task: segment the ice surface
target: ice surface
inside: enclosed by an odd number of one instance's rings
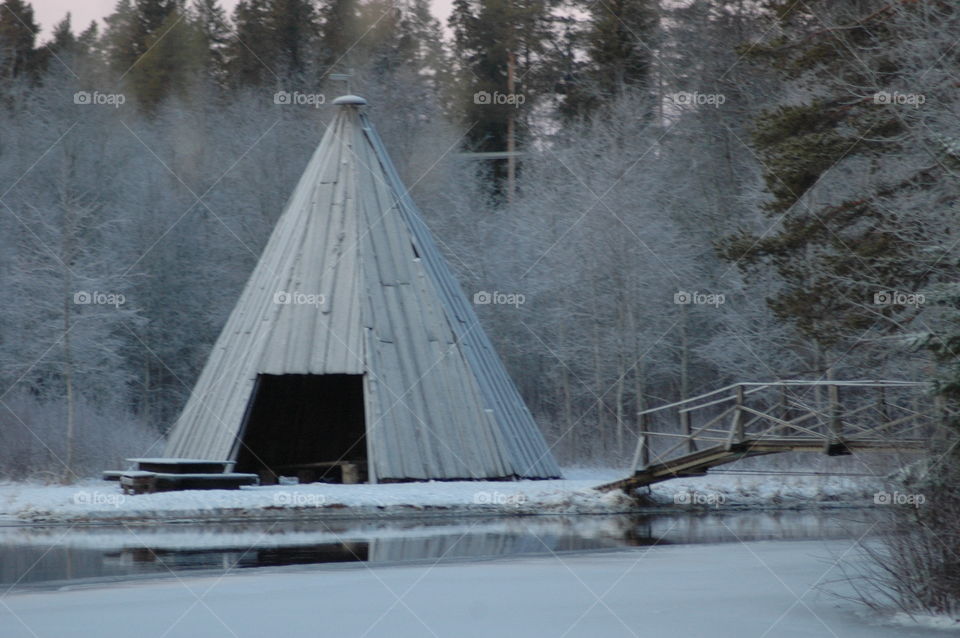
[[[68,591],[12,594],[0,599],[0,634],[5,638],[64,636],[100,638],[158,637],[171,638],[235,638],[343,636],[428,637],[602,637],[675,636],[705,638],[777,637],[900,638],[947,635],[941,630],[898,624],[892,618],[868,617],[855,605],[826,593],[820,588],[844,589],[834,559],[847,553],[853,542],[780,541],[713,545],[659,546],[622,552],[472,563],[385,567],[356,564],[346,568],[292,568],[95,587]]]

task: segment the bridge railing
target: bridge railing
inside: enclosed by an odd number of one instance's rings
[[[729,450],[747,441],[795,444],[798,449],[810,449],[816,445],[826,454],[848,454],[851,447],[883,449],[913,446],[945,431],[937,425],[943,422],[946,412],[944,404],[931,395],[929,383],[881,380],[782,380],[766,382],[742,382],[693,397],[639,412],[644,427],[639,436],[632,462],[632,472],[641,472],[651,466],[710,447],[723,446]]]

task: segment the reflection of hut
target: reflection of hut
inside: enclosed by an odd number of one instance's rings
[[[364,99],[348,95],[335,101],[341,107],[303,174],[211,354],[191,396],[170,435],[166,456],[232,460],[237,471],[290,474],[319,470],[352,475],[357,468],[371,480],[551,478],[561,474],[539,431],[407,192],[363,110]]]

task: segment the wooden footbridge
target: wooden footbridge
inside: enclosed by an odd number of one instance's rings
[[[947,411],[942,402],[934,399],[929,392],[929,384],[899,381],[797,381],[784,381],[739,383],[688,399],[639,412],[642,425],[628,478],[598,487],[602,490],[622,489],[626,491],[674,478],[704,475],[710,468],[751,457],[786,452],[818,452],[833,456],[846,455],[861,451],[888,452],[919,451],[929,447],[933,438],[947,436],[943,423]]]

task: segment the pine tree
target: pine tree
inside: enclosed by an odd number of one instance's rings
[[[130,0],[120,0],[113,14],[106,18],[107,28],[103,40],[105,50],[114,72],[121,75],[141,106],[152,111],[167,97],[174,94],[186,96],[208,65],[211,55],[208,41],[200,26],[176,0],[136,0],[131,4]]]
[[[90,25],[77,37],[77,43],[86,51],[92,51],[98,47],[101,40],[98,23],[95,21],[91,21]]]
[[[602,105],[609,104],[628,91],[649,90],[653,71],[653,59],[658,45],[656,41],[659,22],[659,0],[609,0],[589,3],[586,8],[589,16],[579,35],[567,34],[567,38],[573,38],[574,46],[585,48],[586,62],[565,71],[562,86],[565,96],[560,112],[568,117],[588,115]],[[574,64],[575,56],[569,56]]]
[[[450,65],[449,55],[444,45],[441,24],[432,14],[429,0],[410,0],[404,11],[401,30],[409,42],[407,62],[415,68],[432,76],[439,86],[443,86],[449,81]]]
[[[444,49],[440,24],[431,14],[427,0],[412,0],[402,3],[391,0],[374,0],[363,5],[358,17],[357,28],[365,34],[355,48],[354,60],[364,54],[370,59],[373,72],[383,77],[405,70],[426,81],[437,94],[449,80],[449,57]]]
[[[181,9],[182,0],[135,0],[135,7],[139,22],[141,33],[148,34],[152,34],[157,32],[167,23],[170,16],[175,12]]]
[[[0,7],[0,78],[9,79],[38,73],[42,66],[42,53],[35,48],[36,33],[40,30],[34,19],[34,11],[30,4],[21,0],[4,0]]]
[[[306,0],[273,0],[268,23],[279,53],[279,62],[284,73],[297,74],[306,72],[311,64],[311,57],[318,31],[317,14],[312,3]]]
[[[175,8],[145,40],[147,50],[130,73],[129,78],[139,103],[152,110],[169,96],[177,95],[184,99],[190,97],[197,82],[203,77],[209,58],[208,44],[198,26],[179,10]]]
[[[542,76],[547,70],[544,53],[545,44],[550,37],[547,4],[545,0],[456,0],[449,22],[454,34],[454,51],[460,65],[456,94],[462,121],[469,129],[466,142],[475,151],[505,151],[514,146],[519,147],[529,134],[526,119],[543,91]],[[509,159],[496,163],[494,173],[500,194],[510,196],[506,190],[511,180]]]
[[[350,67],[347,57],[359,42],[362,31],[360,24],[359,5],[357,0],[326,0],[319,12],[321,23],[319,34],[320,57],[324,74],[346,71]]]
[[[72,23],[72,15],[68,12],[64,18],[54,26],[51,40],[47,43],[46,47],[51,55],[55,55],[61,63],[68,66],[70,75],[76,74],[88,81],[104,75],[105,70],[102,60],[95,56],[99,41],[98,24],[94,21],[82,32],[78,35],[73,32]]]
[[[237,86],[252,86],[261,84],[264,77],[274,73],[270,64],[272,58],[267,50],[269,35],[266,25],[267,8],[267,0],[242,0],[236,6],[233,13],[233,21],[237,37],[226,46],[227,71],[230,82]]]
[[[233,15],[237,36],[227,47],[227,66],[230,78],[234,84],[252,86],[275,82],[279,79],[307,74],[312,66],[318,31],[318,16],[313,4],[305,0],[244,0],[237,5]]]
[[[74,50],[77,46],[77,37],[72,33],[71,20],[71,14],[68,12],[64,19],[54,27],[52,40],[48,45],[51,50],[55,52],[60,52]]]
[[[168,28],[172,25],[167,19],[179,10],[179,0],[118,0],[114,12],[105,18],[107,28],[104,34],[104,47],[114,71],[123,74],[131,72],[150,48],[150,44],[162,33],[161,29],[165,24]]]
[[[191,11],[191,18],[202,36],[204,43],[204,47],[209,53],[208,69],[210,74],[218,80],[222,80],[226,70],[226,55],[225,50],[231,41],[230,29],[225,12],[217,0],[193,0]]]
[[[894,90],[905,68],[890,53],[898,36],[882,2],[864,2],[853,8],[820,2],[788,11],[777,4],[776,38],[748,52],[778,71],[790,97],[757,118],[752,143],[764,166],[768,198],[764,207],[771,225],[768,233],[743,231],[721,243],[722,253],[749,273],[772,266],[785,285],[767,300],[773,311],[819,345],[829,360],[817,362],[818,366],[830,365],[829,350],[834,349],[841,355],[853,348],[865,348],[864,334],[896,331],[918,314],[916,307],[885,303],[884,295],[896,290],[914,294],[935,275],[919,247],[940,231],[927,218],[909,213],[898,203],[932,188],[941,169],[915,157],[905,119],[914,116],[878,103],[877,97]]]

